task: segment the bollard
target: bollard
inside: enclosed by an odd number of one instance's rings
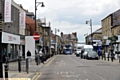
[[[40,59],[38,54],[36,57],[36,65],[39,65],[40,63]]]
[[[6,64],[5,66],[4,64],[5,70],[5,78],[8,78],[8,64]]]
[[[109,60],[109,53],[108,55],[108,62]]]
[[[39,63],[39,59],[37,55],[36,60],[37,66]]]
[[[18,62],[18,71],[21,72],[21,57],[19,57]]]
[[[29,62],[27,57],[26,62],[26,72],[29,73]]]
[[[119,64],[120,62],[120,55],[119,57]]]

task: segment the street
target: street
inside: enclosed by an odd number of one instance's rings
[[[72,55],[57,55],[52,58],[51,61],[44,65],[45,66],[41,68],[40,73],[40,77],[39,75],[38,80],[120,80],[120,64],[118,64],[101,60],[92,60],[80,59],[78,56],[77,58],[74,54]]]

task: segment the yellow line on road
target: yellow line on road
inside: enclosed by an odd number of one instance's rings
[[[32,79],[33,80],[38,80],[38,77],[39,79],[42,74],[42,72],[40,72],[36,74]]]
[[[43,66],[49,66],[53,61],[56,57],[57,56],[53,57],[46,65]]]
[[[37,76],[35,80],[39,80],[37,79],[39,78],[42,76],[42,72],[39,72],[41,73]]]
[[[35,79],[38,75],[38,73],[31,79],[34,80],[35,80]]]

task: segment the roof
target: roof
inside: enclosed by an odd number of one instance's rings
[[[97,29],[95,32],[92,33],[102,33],[102,28]]]
[[[35,26],[34,28],[35,24],[35,21],[31,18],[27,16],[26,17],[26,24],[29,25],[30,29],[30,35],[34,35],[33,34],[35,30]]]
[[[66,39],[74,40],[72,39],[78,39],[74,36],[76,35],[70,34],[63,34],[64,41]]]

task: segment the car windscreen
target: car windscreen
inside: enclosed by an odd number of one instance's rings
[[[90,50],[89,55],[97,55],[97,52],[93,51],[91,51]]]
[[[90,48],[85,48],[85,51],[92,51],[94,49]]]
[[[66,51],[70,51],[70,49],[66,49]]]

